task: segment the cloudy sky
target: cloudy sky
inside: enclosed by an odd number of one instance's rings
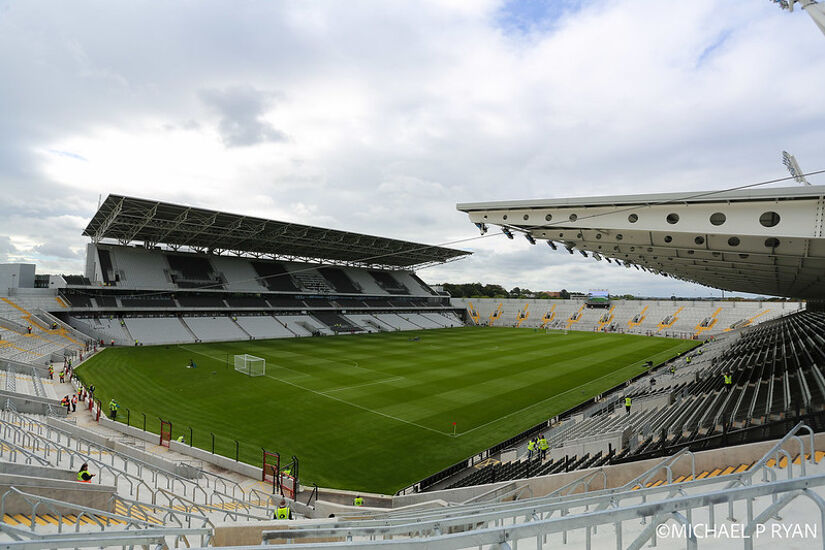
[[[36,261],[39,272],[82,273],[85,239],[79,234],[96,209],[99,196],[117,193],[438,244],[474,237],[478,232],[454,206],[457,202],[727,188],[786,175],[779,158],[783,148],[793,152],[805,170],[824,169],[825,121],[825,38],[803,12],[786,13],[766,0],[692,0],[688,2],[641,0],[304,1],[144,2],[0,0],[0,261]],[[469,259],[420,272],[429,283],[477,281],[538,289],[602,289],[651,295],[708,295],[717,292],[515,241],[494,237],[456,245],[476,253]]]

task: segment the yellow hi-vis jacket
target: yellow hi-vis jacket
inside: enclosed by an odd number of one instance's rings
[[[625,405],[626,407],[630,407],[632,402],[632,400],[630,397],[626,397],[625,400]]]
[[[361,497],[356,497],[353,502],[355,506],[363,506],[364,502],[364,499]]]
[[[282,508],[281,507],[277,508],[275,515],[275,519],[282,520],[288,520],[290,516],[291,511],[288,505]]]
[[[532,441],[529,441],[527,447],[528,451],[532,451],[535,449],[536,445],[535,441],[534,440],[530,440]]]
[[[732,384],[732,375],[724,375],[724,382],[727,386],[728,385]]]
[[[541,438],[538,442],[538,446],[539,450],[547,450],[549,447],[547,440],[545,438]]]

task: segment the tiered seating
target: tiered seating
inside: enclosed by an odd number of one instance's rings
[[[338,268],[328,267],[322,267],[317,270],[327,281],[333,288],[336,292],[347,293],[360,293],[361,291],[359,287],[349,278],[344,270]]]
[[[196,336],[198,340],[204,342],[215,341],[245,340],[249,337],[229,318],[224,316],[222,317],[185,317],[185,323]]]
[[[275,318],[285,326],[290,331],[297,336],[310,336],[316,333],[330,335],[334,333],[330,329],[313,317],[308,315],[276,315]]]
[[[243,329],[253,337],[257,339],[274,338],[288,338],[295,337],[295,334],[291,332],[281,323],[272,316],[264,315],[259,316],[239,316],[236,321]]]
[[[257,274],[261,284],[271,291],[296,292],[298,289],[293,282],[291,277],[283,265],[273,262],[253,261],[252,266]]]
[[[339,333],[346,333],[361,332],[363,329],[356,324],[352,323],[344,317],[334,312],[328,311],[313,311],[313,316],[328,327],[334,332]]]
[[[189,254],[183,255],[171,254],[167,254],[166,258],[171,269],[170,275],[173,282],[180,288],[198,288],[207,287],[211,289],[223,289],[223,281],[215,274],[208,258],[198,256]]]
[[[111,261],[114,277],[103,278],[111,285],[139,289],[174,289],[175,287],[168,275],[169,267],[162,253],[150,251],[138,248],[120,247],[98,247],[99,255],[101,262],[101,269],[104,269],[105,263],[103,259],[107,251]]]
[[[128,333],[132,337],[122,343],[126,345],[130,345],[137,341],[144,344],[165,344],[183,342],[195,342],[194,338],[178,318],[174,317],[149,317],[145,318],[124,318],[124,333]]]
[[[402,294],[406,295],[410,294],[409,289],[396,279],[391,272],[379,271],[369,271],[370,275],[374,278],[375,282],[385,291],[391,294]]]

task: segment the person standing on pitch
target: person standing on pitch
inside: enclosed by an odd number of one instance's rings
[[[625,399],[625,403],[626,413],[629,414],[631,410],[631,408],[632,400],[630,396],[626,396]]]

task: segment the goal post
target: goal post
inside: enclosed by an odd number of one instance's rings
[[[234,356],[234,366],[235,370],[249,376],[265,376],[265,359],[247,354]]]

